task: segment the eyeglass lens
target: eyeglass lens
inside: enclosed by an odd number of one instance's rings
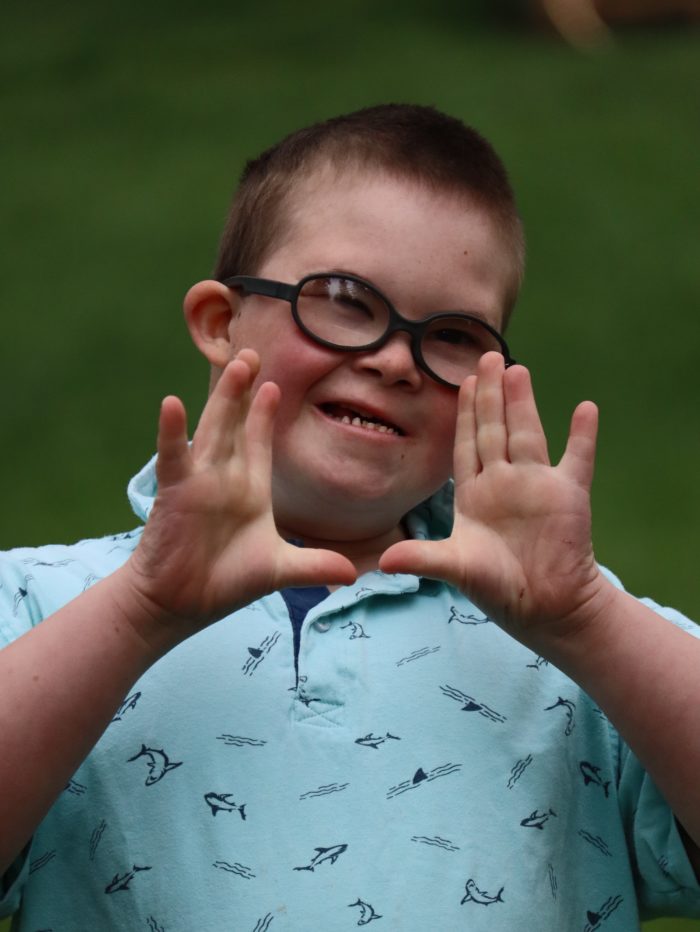
[[[296,306],[299,319],[309,333],[339,348],[356,349],[373,343],[383,336],[389,326],[390,309],[381,295],[359,282],[339,276],[323,276],[310,279],[304,283],[298,295]],[[502,348],[496,337],[476,319],[463,316],[446,316],[431,321],[423,332],[420,347],[425,364],[438,377],[457,386],[466,376],[474,371],[481,356],[492,350],[502,353]]]

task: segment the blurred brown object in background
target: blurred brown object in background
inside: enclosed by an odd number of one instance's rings
[[[607,43],[612,39],[611,27],[620,24],[635,24],[642,23],[657,24],[665,22],[687,22],[700,21],[700,0],[531,0],[531,6],[537,18],[548,23],[564,38],[573,45],[584,48]]]

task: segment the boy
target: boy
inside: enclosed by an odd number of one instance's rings
[[[524,261],[520,225],[505,172],[491,147],[473,131],[430,108],[384,105],[301,130],[247,167],[224,234],[215,279],[194,285],[184,302],[192,340],[212,365],[211,393],[189,447],[182,402],[168,397],[161,408],[157,460],[131,481],[130,499],[145,528],[102,541],[13,552],[2,564],[3,704],[3,861],[7,911],[20,907],[19,929],[344,929],[381,921],[387,929],[632,930],[641,912],[700,915],[700,893],[691,865],[700,866],[698,641],[689,622],[664,609],[675,625],[623,592],[592,558],[589,507],[596,425],[594,405],[577,407],[563,461],[551,468],[527,373],[514,364],[501,334],[515,299]]]

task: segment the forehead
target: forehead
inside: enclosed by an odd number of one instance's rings
[[[355,273],[388,292],[395,304],[409,310],[413,305],[424,310],[459,309],[482,314],[499,327],[508,296],[512,291],[515,272],[512,255],[498,225],[488,212],[464,195],[434,189],[414,181],[364,169],[340,170],[326,164],[309,173],[289,194],[281,233],[261,268],[261,276],[295,281],[312,272],[338,270]]]

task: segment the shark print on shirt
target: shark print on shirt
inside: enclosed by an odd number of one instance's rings
[[[142,744],[140,751],[136,754],[128,759],[127,762],[135,761],[141,757],[145,757],[147,761],[148,774],[145,781],[145,786],[150,786],[160,781],[169,772],[181,766],[183,762],[171,762],[163,749],[157,749],[149,748],[144,744]]]
[[[358,926],[363,926],[376,919],[382,918],[382,916],[375,911],[372,905],[358,898],[355,902],[348,904],[349,908],[359,907],[360,911],[359,917],[357,923]]]
[[[587,921],[582,932],[596,932],[605,922],[619,907],[623,903],[623,898],[619,895],[613,897],[609,897],[597,911],[587,911]]]
[[[258,647],[248,647],[248,657],[242,667],[242,671],[245,675],[252,676],[260,664],[270,652],[280,638],[280,632],[276,631],[275,633],[269,636],[265,637]]]
[[[440,689],[447,697],[463,703],[462,711],[471,712],[475,712],[491,721],[501,723],[506,722],[506,717],[487,706],[486,704],[479,702],[472,697],[448,685],[440,686]]]
[[[206,803],[210,808],[212,816],[216,816],[218,812],[237,812],[242,820],[246,820],[245,808],[245,804],[237,805],[231,798],[231,793],[218,794],[213,792],[209,792],[203,797]]]
[[[484,891],[478,888],[474,879],[471,878],[466,881],[465,890],[465,894],[461,901],[462,905],[468,902],[472,902],[480,905],[487,906],[504,902],[502,896],[504,889],[503,885],[495,895],[491,895]]]
[[[444,765],[437,767],[427,772],[420,768],[415,772],[412,778],[389,788],[386,795],[387,799],[400,795],[410,790],[415,789],[423,784],[459,771],[463,765],[448,763]]]

